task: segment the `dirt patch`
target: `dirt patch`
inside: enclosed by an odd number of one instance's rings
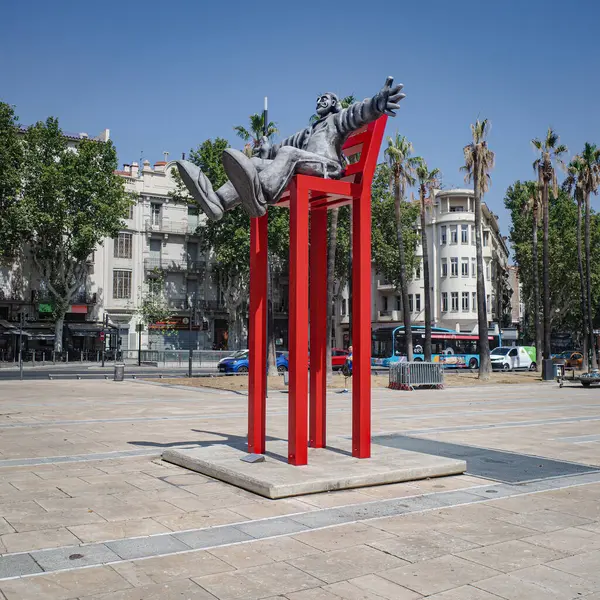
[[[493,373],[488,381],[479,380],[477,372],[451,372],[445,374],[445,387],[458,387],[497,384],[526,384],[537,383],[541,381],[540,373],[530,372],[500,373]],[[238,391],[246,391],[248,387],[248,376],[220,376],[219,377],[175,378],[155,380],[158,382],[193,387],[206,387],[225,390]],[[332,379],[326,386],[331,389],[342,389],[346,386],[350,390],[352,386],[352,378],[347,378],[335,373]],[[289,387],[285,385],[283,376],[268,377],[268,389],[275,390],[285,390]],[[389,380],[388,374],[372,375],[370,385],[374,388],[388,387]]]

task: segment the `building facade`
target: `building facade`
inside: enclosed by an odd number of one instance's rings
[[[426,219],[431,290],[432,315],[433,325],[468,333],[477,331],[475,219],[473,191],[467,189],[437,190]],[[483,204],[483,228],[482,232],[486,303],[489,323],[498,319],[498,292],[497,283],[507,268],[508,252],[505,242],[500,233],[496,216]],[[403,324],[401,297],[397,289],[374,269],[372,284],[372,329]],[[409,305],[413,323],[424,324],[425,316],[421,237],[419,224],[419,243],[416,249],[417,267],[409,286]]]

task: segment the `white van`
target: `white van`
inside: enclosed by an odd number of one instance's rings
[[[520,369],[527,369],[532,371],[536,369],[536,359],[535,348],[522,346],[506,347],[500,346],[491,351],[490,356],[493,370],[502,370],[506,371]]]

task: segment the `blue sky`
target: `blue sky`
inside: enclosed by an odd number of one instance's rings
[[[35,1],[4,3],[0,25],[0,100],[14,104],[23,124],[57,115],[64,130],[97,133],[109,127],[122,163],[147,158],[154,164],[166,149],[174,159],[206,139],[221,136],[241,147],[232,126],[247,123],[249,113],[261,111],[264,95],[269,97],[270,115],[285,136],[305,126],[314,109],[316,94],[327,91],[364,98],[377,92],[389,74],[404,84],[407,97],[397,118],[390,120],[386,134],[404,133],[413,143],[417,154],[442,171],[445,186],[462,186],[462,148],[470,139],[469,125],[478,117],[486,117],[493,123],[489,143],[497,157],[487,202],[500,217],[502,230],[507,235],[509,222],[503,207],[504,190],[516,179],[531,178],[534,155],[529,140],[543,135],[549,124],[557,130],[573,154],[587,141],[600,142],[598,21],[600,5],[592,0],[573,0],[568,3],[552,0],[446,1],[378,3],[352,0],[342,2],[236,1],[121,2]]]

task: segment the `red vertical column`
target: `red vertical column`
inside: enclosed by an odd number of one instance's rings
[[[249,377],[248,410],[248,449],[250,453],[265,454],[266,423],[266,333],[267,311],[267,246],[268,220],[266,215],[261,218],[250,218],[250,295],[249,318]]]
[[[289,359],[288,462],[294,465],[307,465],[308,452],[307,448],[308,436],[308,408],[307,404],[308,384],[308,251],[309,244],[308,233],[308,190],[301,184],[302,176],[292,179],[290,187],[290,252],[289,319]]]
[[[352,293],[353,319],[352,325],[353,339],[352,427],[352,455],[358,458],[369,458],[371,454],[371,384],[370,377],[371,341],[371,209],[370,186],[366,186],[360,198],[353,199],[353,220],[352,224],[353,238],[353,261],[352,265],[353,287]]]
[[[311,447],[321,448],[326,446],[326,375],[327,371],[326,356],[326,343],[330,328],[327,319],[327,208],[322,208],[311,211],[310,226],[310,377],[310,398],[309,441]]]

